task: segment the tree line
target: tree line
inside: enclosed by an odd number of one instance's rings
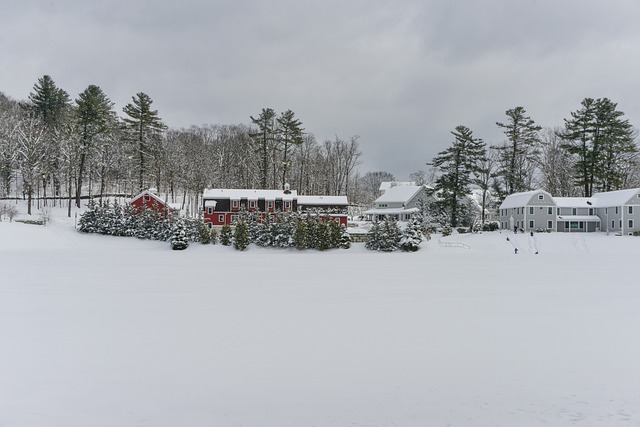
[[[434,192],[437,201],[432,205],[434,213],[440,213],[451,226],[468,225],[473,221],[467,197],[473,187],[481,190],[481,204],[482,220],[487,206],[495,211],[498,203],[508,194],[541,188],[556,196],[566,197],[573,196],[591,197],[594,193],[640,186],[640,172],[638,158],[637,132],[618,108],[617,104],[606,98],[585,98],[578,109],[564,119],[564,126],[553,129],[544,129],[531,118],[523,107],[517,107],[506,111],[506,120],[495,124],[503,131],[504,139],[502,143],[490,145],[473,134],[472,130],[465,126],[459,126],[452,131],[453,141],[449,147],[440,153],[429,163],[435,169]]]
[[[280,114],[266,107],[247,124],[211,124],[174,129],[168,127],[154,108],[152,98],[143,92],[137,93],[122,110],[122,117],[114,110],[114,104],[98,85],[89,85],[73,102],[67,92],[58,86],[50,76],[45,75],[36,82],[26,101],[15,101],[0,93],[0,197],[27,197],[30,214],[33,197],[68,201],[70,214],[72,203],[79,207],[86,196],[102,199],[106,194],[133,195],[152,186],[168,194],[172,202],[182,199],[195,214],[199,198],[205,188],[283,188],[286,181],[301,194],[345,195],[356,203],[360,198],[358,167],[361,155],[357,136],[317,141],[313,134],[306,131],[291,109]]]

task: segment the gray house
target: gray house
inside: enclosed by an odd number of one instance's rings
[[[417,210],[416,203],[421,199],[428,203],[430,198],[427,195],[428,186],[404,185],[390,185],[379,198],[375,200],[373,208],[368,210],[363,213],[367,220],[371,220],[376,219],[380,220],[393,218],[399,221],[408,221]]]
[[[502,229],[511,229],[517,228],[527,231],[532,231],[541,229],[562,232],[582,232],[609,231],[622,234],[631,234],[640,231],[640,188],[598,193],[589,198],[579,197],[553,197],[547,191],[537,190],[520,193],[515,193],[505,198],[499,209],[500,225]]]

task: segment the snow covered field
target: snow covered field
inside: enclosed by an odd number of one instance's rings
[[[640,285],[638,277],[640,238],[585,234],[538,234],[534,236],[493,233],[450,236],[442,241],[463,243],[471,248],[440,246],[436,236],[416,253],[372,253],[355,243],[353,249],[325,252],[265,249],[253,247],[242,253],[227,247],[192,244],[187,251],[170,251],[168,243],[76,233],[71,223],[58,219],[48,227],[0,222],[0,427],[259,426],[295,427],[306,426],[640,426]],[[520,248],[517,256],[506,236]]]

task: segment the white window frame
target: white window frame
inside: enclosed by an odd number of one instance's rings
[[[272,210],[274,209],[274,205],[275,201],[271,200],[267,200],[266,202],[266,206],[267,210]]]
[[[535,226],[535,221],[533,220],[529,220],[529,229],[533,229]]]
[[[284,209],[286,210],[290,210],[291,208],[291,202],[290,200],[286,200],[282,203],[284,204]]]
[[[553,227],[553,222],[552,220],[548,220],[547,223],[547,227],[548,229],[552,229]]]
[[[237,215],[231,215],[230,219],[231,223],[232,224],[236,224],[238,221],[239,216]]]
[[[255,200],[249,200],[248,205],[249,209],[256,209],[257,203],[257,201]]]
[[[240,200],[232,200],[231,202],[231,206],[232,210],[236,210],[240,209]]]
[[[213,213],[213,207],[207,207],[207,213],[208,215],[212,215]]]
[[[628,222],[628,227],[630,228],[634,228],[634,221],[633,219],[629,219]]]
[[[534,208],[535,207],[531,206],[529,208],[529,215],[534,215]]]
[[[222,223],[226,222],[225,221],[225,216],[224,214],[220,214],[218,217],[218,221]]]
[[[633,214],[633,206],[629,205],[631,206],[628,206],[628,214],[634,215]]]
[[[544,194],[539,194],[538,196],[538,200],[544,200]]]
[[[552,207],[548,207],[548,215],[553,215],[553,209]]]
[[[572,212],[571,215],[575,215],[573,216],[577,215],[577,208],[572,208]]]

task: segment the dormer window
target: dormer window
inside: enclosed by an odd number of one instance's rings
[[[285,200],[284,203],[284,210],[290,210],[291,208],[291,201],[289,200]]]
[[[273,210],[274,208],[274,201],[272,200],[268,200],[267,203],[267,209],[269,210]]]
[[[256,201],[254,200],[249,200],[248,205],[250,210],[251,209],[256,209]]]
[[[144,202],[148,202],[152,199],[151,198],[149,194],[144,194],[143,196],[143,200]]]
[[[544,196],[543,194],[539,194],[538,196],[538,200],[544,200]]]
[[[240,206],[240,201],[238,200],[232,200],[231,204],[232,210],[239,210]]]

